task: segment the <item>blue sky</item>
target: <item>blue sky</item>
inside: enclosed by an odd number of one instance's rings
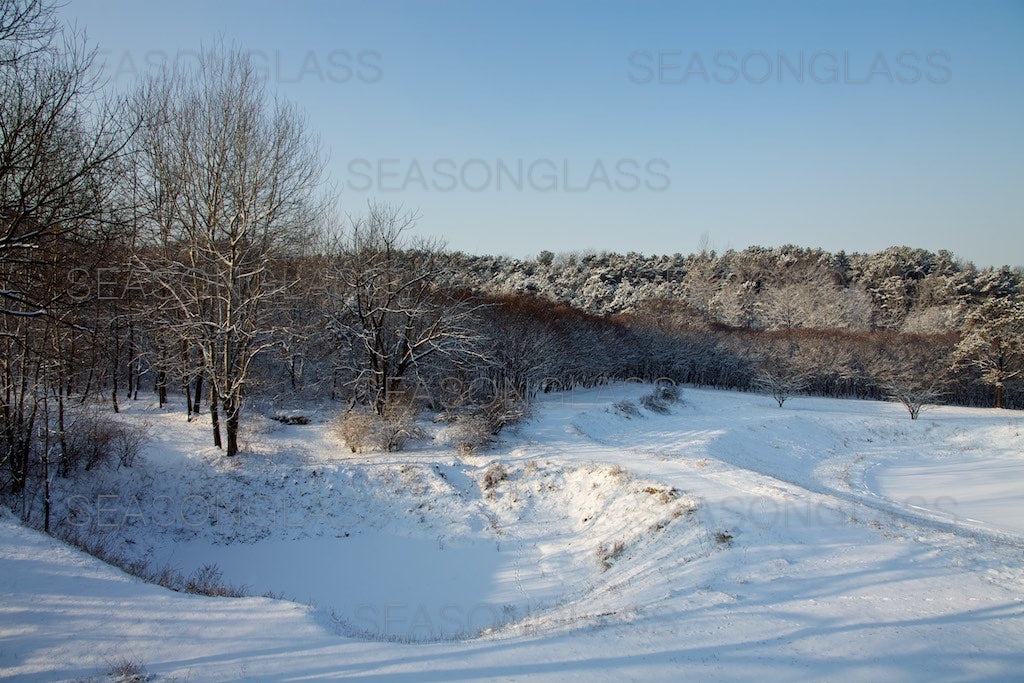
[[[980,265],[1024,263],[1024,2],[434,2],[149,2],[71,0],[63,11],[102,49],[105,74],[124,87],[153,63],[179,58],[218,37],[250,49],[274,88],[304,109],[330,155],[329,169],[345,211],[359,213],[371,197],[419,210],[421,233],[441,237],[455,250],[516,255],[587,249],[668,253],[696,251],[703,235],[717,249],[788,244],[871,252],[896,243],[951,251]]]

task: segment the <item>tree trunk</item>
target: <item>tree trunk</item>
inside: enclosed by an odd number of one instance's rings
[[[226,456],[229,457],[236,455],[238,448],[238,433],[240,413],[240,397],[229,397],[224,400],[224,410],[226,418],[226,433],[227,441]]]
[[[167,402],[167,379],[166,370],[161,369],[157,372],[156,379],[156,388],[158,396],[158,404],[161,409]]]
[[[50,448],[49,429],[47,428],[44,433],[42,456],[42,471],[44,486],[44,532],[49,534],[51,521],[51,502],[50,475]]]
[[[187,420],[191,422],[193,415],[193,406],[192,395],[190,391],[190,384],[187,378],[183,382],[183,389],[186,400],[186,412]]]
[[[24,514],[25,509],[27,490],[26,486],[29,472],[29,467],[32,439],[31,435],[35,427],[36,415],[38,404],[34,403],[26,422],[18,435],[18,440],[15,446],[15,452],[12,461],[16,463],[15,474],[12,483],[12,493],[23,495],[22,509]]]
[[[201,409],[201,400],[203,384],[203,376],[202,372],[198,372],[196,376],[193,402],[192,407],[194,415],[199,416]]]
[[[134,382],[133,362],[134,352],[134,333],[132,324],[129,321],[128,334],[128,338],[126,343],[127,351],[127,376],[126,380],[127,384],[127,388],[126,399],[131,400],[132,396],[132,390]]]
[[[115,413],[119,413],[119,407],[117,395],[119,389],[117,367],[115,362],[112,374],[112,390],[111,394],[112,406]]]
[[[61,450],[61,457],[60,472],[62,477],[67,477],[70,473],[70,462],[66,434],[66,418],[64,401],[59,391],[57,392],[58,406],[58,421],[59,439]],[[47,451],[47,458],[50,456]]]
[[[995,387],[995,408],[1000,409],[1004,409],[1004,387],[1002,383],[998,383]]]
[[[135,362],[136,356],[134,324],[130,319],[128,329],[127,352],[127,391],[126,398],[130,400],[137,398],[138,384],[138,379]]]
[[[388,401],[388,387],[389,377],[385,369],[380,372],[377,376],[379,383],[377,390],[374,404],[374,408],[377,415],[382,416],[385,414]]]
[[[293,354],[290,359],[289,370],[291,388],[293,392],[297,391],[298,385],[298,354]]]
[[[71,360],[76,356],[75,341],[74,343],[75,337],[72,335],[70,347],[67,352],[68,354],[64,364],[67,369],[66,380],[66,394],[69,399],[72,395],[73,383],[73,373],[71,370]],[[90,373],[93,371],[90,367]]]
[[[211,381],[210,390],[210,408],[214,445],[218,448],[223,448],[218,410],[218,396],[215,385]]]
[[[194,412],[189,375],[188,356],[188,348],[187,343],[183,338],[181,345],[180,359],[181,363],[182,386],[186,401],[186,412],[187,420],[191,422]]]

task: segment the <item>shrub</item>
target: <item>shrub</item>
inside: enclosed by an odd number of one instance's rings
[[[215,597],[243,597],[245,594],[243,589],[224,583],[222,573],[217,564],[205,564],[196,570],[185,582],[183,590],[190,593]]]
[[[663,487],[648,486],[643,489],[643,491],[648,494],[657,497],[660,502],[667,505],[680,496],[680,492],[676,489]]]
[[[130,425],[118,424],[112,445],[114,453],[117,458],[119,466],[132,467],[136,459],[141,452],[143,447],[149,438],[149,424],[140,425]]]
[[[718,544],[726,547],[731,546],[734,539],[733,535],[730,531],[724,530],[720,530],[715,533],[715,539]]]
[[[643,407],[651,412],[662,414],[670,413],[669,406],[678,403],[680,400],[679,388],[674,384],[667,380],[660,380],[656,384],[652,392],[640,398],[640,402]]]
[[[488,467],[484,474],[482,481],[482,488],[485,492],[489,492],[496,488],[499,483],[508,479],[508,474],[504,466],[499,463],[495,463]]]
[[[350,409],[337,418],[334,429],[337,434],[353,452],[380,451],[401,451],[409,440],[425,438],[425,434],[415,421],[415,413],[411,408],[403,406],[391,406],[382,416],[368,410]]]
[[[458,453],[465,455],[475,454],[489,445],[493,438],[493,426],[486,417],[479,415],[461,415],[456,418],[451,430],[451,437]]]
[[[112,420],[103,418],[97,413],[82,413],[70,424],[66,427],[62,444],[64,448],[63,453],[62,468],[65,475],[81,467],[88,470],[109,461],[112,454],[111,446],[115,436],[115,426]]]
[[[514,424],[529,416],[529,403],[513,392],[503,392],[483,407],[482,415],[488,422],[492,435],[497,435],[507,426]]]
[[[65,430],[63,442],[62,474],[66,475],[80,467],[89,470],[101,465],[115,463],[119,466],[131,467],[145,444],[149,437],[149,425],[129,425],[97,412],[87,412],[78,416]]]
[[[307,415],[292,413],[277,413],[270,417],[271,419],[284,425],[296,426],[307,425],[311,424],[311,418]]]
[[[613,465],[607,468],[607,475],[612,478],[615,479],[621,483],[628,481],[631,477],[628,471],[620,465]]]
[[[425,438],[426,434],[415,422],[415,413],[412,408],[404,406],[391,406],[381,418],[378,433],[380,437],[379,448],[388,452],[401,451],[409,440],[413,440]]]
[[[615,413],[627,419],[640,416],[641,414],[639,408],[632,402],[628,400],[621,400],[612,405]]]
[[[669,404],[673,404],[679,402],[680,398],[680,393],[677,385],[667,380],[662,380],[657,383],[655,387],[654,394],[661,400]]]
[[[380,417],[368,410],[350,409],[339,416],[335,422],[334,429],[336,433],[350,449],[352,453],[362,452],[368,448],[372,448],[380,442],[379,429]]]
[[[650,412],[661,414],[669,414],[669,403],[663,399],[661,399],[656,392],[650,394],[644,395],[640,400],[641,405]]]
[[[107,677],[120,683],[140,683],[151,680],[151,677],[142,663],[136,660],[122,657],[110,663],[107,670]]]
[[[473,400],[469,392],[455,393],[444,401],[445,409],[436,415],[435,422],[442,422],[453,426],[452,430],[446,430],[450,438],[460,453],[473,453],[484,447],[507,426],[515,424],[529,416],[530,406],[520,393],[510,388],[496,390]]]
[[[610,568],[615,560],[622,555],[625,549],[625,543],[619,539],[611,543],[602,543],[597,547],[596,554],[601,571],[605,571]]]

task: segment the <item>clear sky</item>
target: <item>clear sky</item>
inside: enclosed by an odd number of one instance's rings
[[[161,61],[185,60],[202,43],[221,38],[249,49],[274,88],[303,107],[330,155],[329,169],[345,210],[357,214],[372,197],[420,210],[420,232],[444,238],[453,250],[516,255],[586,249],[667,253],[695,251],[705,235],[709,246],[720,249],[788,244],[870,252],[895,244],[951,250],[978,265],[1024,265],[1024,2],[490,2],[485,1],[313,2],[70,0],[63,11],[101,48],[105,74],[122,86]]]

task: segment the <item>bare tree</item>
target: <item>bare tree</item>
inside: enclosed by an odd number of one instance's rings
[[[486,313],[486,334],[494,363],[492,373],[497,387],[507,386],[527,401],[544,379],[558,375],[561,369],[559,363],[566,348],[570,347],[564,337],[557,332],[551,305],[547,302],[529,297],[507,296],[498,300],[495,306]]]
[[[867,329],[870,323],[871,313],[870,299],[863,291],[854,288],[842,289],[828,283],[810,282],[766,288],[758,303],[759,322],[767,329],[811,328],[822,329],[848,328],[855,329]]]
[[[120,183],[127,160],[126,146],[135,128],[123,105],[101,97],[99,83],[90,75],[93,56],[82,36],[62,30],[55,16],[55,4],[41,0],[0,0],[0,446],[0,456],[9,468],[12,491],[24,490],[40,418],[51,412],[41,407],[49,392],[59,404],[59,414],[80,370],[86,370],[82,393],[93,390],[101,343],[95,323],[95,292],[76,292],[75,271],[85,272],[108,257],[123,227],[118,213]]]
[[[948,347],[944,345],[929,344],[927,336],[904,335],[889,339],[877,349],[874,356],[869,362],[869,372],[885,398],[899,402],[906,408],[911,419],[915,421],[926,406],[937,403],[945,396],[948,382],[947,370],[950,364]]]
[[[806,389],[809,382],[809,374],[799,361],[799,347],[795,340],[787,340],[762,360],[761,367],[754,380],[754,386],[760,390],[769,393],[776,401],[781,409],[789,397]]]
[[[777,367],[770,367],[760,371],[754,381],[756,387],[772,396],[781,408],[789,397],[803,390],[806,386],[806,379],[790,370]]]
[[[16,65],[22,63],[31,56],[47,50],[59,33],[59,27],[55,17],[55,4],[42,0],[0,0],[0,67]]]
[[[161,320],[200,352],[204,374],[210,386],[215,444],[219,441],[218,403],[224,409],[227,456],[235,456],[243,397],[254,359],[274,344],[275,322],[269,314],[271,301],[285,292],[289,283],[275,277],[274,262],[302,242],[319,219],[319,192],[323,167],[317,141],[307,132],[305,121],[292,106],[268,97],[257,70],[243,51],[219,47],[205,51],[194,70],[163,75],[148,84],[141,98],[147,109],[148,126],[142,147],[149,195],[152,254],[136,262],[162,288]]]
[[[481,306],[469,298],[440,287],[449,266],[438,244],[427,240],[411,240],[406,233],[415,225],[416,215],[391,205],[371,203],[366,217],[355,222],[351,230],[335,245],[327,279],[325,298],[329,327],[338,344],[341,368],[357,396],[361,393],[377,414],[384,415],[394,392],[407,387],[409,381],[444,362],[483,361],[484,357],[477,348],[479,336],[475,315]]]
[[[16,36],[0,41],[0,208],[0,265],[5,269],[0,295],[0,313],[19,316],[42,316],[56,299],[67,294],[71,280],[55,291],[41,291],[32,270],[42,266],[68,242],[105,241],[116,224],[112,210],[124,166],[126,147],[136,126],[123,104],[98,98],[99,84],[89,75],[94,55],[76,35],[67,36],[56,29],[48,4],[5,2],[0,6],[0,21],[13,21],[28,14],[41,24],[33,27],[0,27],[0,32]]]
[[[881,385],[884,392],[890,399],[898,401],[904,405],[913,421],[918,419],[920,412],[925,406],[937,403],[945,393],[930,382],[904,375],[894,377]]]

